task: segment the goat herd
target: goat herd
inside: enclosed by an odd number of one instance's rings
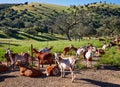
[[[32,57],[28,53],[24,53],[24,52],[20,54],[9,52],[11,53],[5,53],[5,57],[7,61],[7,65],[1,63],[0,61],[0,73],[3,72],[10,70],[15,70],[16,68],[19,69],[20,73],[20,75],[24,76],[33,77],[41,76],[45,74],[47,75],[45,76],[54,76],[59,75],[60,71],[61,73],[61,77],[65,77],[65,70],[68,69],[70,70],[72,79],[71,81],[74,82],[76,75],[76,71],[75,73],[76,67],[77,60],[78,62],[80,58],[78,57],[82,56],[86,61],[86,66],[88,67],[92,67],[92,59],[95,53],[97,56],[105,54],[105,49],[109,47],[117,45],[119,46],[117,41],[115,40],[107,44],[105,42],[102,48],[97,48],[92,45],[93,44],[88,43],[88,44],[89,45],[78,48],[77,48],[72,45],[68,46],[70,47],[65,47],[62,54],[56,53],[51,53],[50,51],[53,47],[43,49],[40,51],[38,51],[34,48],[32,49],[33,55],[34,53],[38,61],[38,67],[34,67],[37,65],[35,65],[31,67],[31,63],[30,65],[31,60],[34,61]],[[44,73],[41,69],[40,67],[40,63],[41,64],[43,68],[43,65],[47,63],[48,64],[50,64],[50,66],[47,66]],[[72,50],[74,50],[76,54],[75,56],[71,55],[68,56],[70,57],[66,57],[66,55]],[[13,62],[13,63],[10,62],[14,61]]]

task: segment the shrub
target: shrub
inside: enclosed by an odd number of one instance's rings
[[[29,34],[34,35],[38,34],[38,33],[35,29],[31,28],[26,28],[24,31],[24,32]]]
[[[10,36],[14,34],[18,34],[17,30],[13,30],[12,28],[6,28],[2,30],[4,31],[3,32],[7,35]]]

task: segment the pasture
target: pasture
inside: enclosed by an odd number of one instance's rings
[[[14,38],[10,39],[2,39],[1,37],[0,42],[0,61],[5,61],[5,59],[4,55],[6,51],[7,48],[10,48],[13,52],[14,53],[29,52],[27,53],[31,54],[31,43],[33,46],[33,48],[35,48],[39,51],[41,49],[45,47],[48,47],[53,46],[53,49],[50,51],[53,53],[57,52],[58,53],[63,53],[63,49],[66,47],[70,46],[70,44],[72,44],[76,47],[78,48],[79,47],[85,46],[89,43],[92,43],[95,47],[100,48],[102,47],[103,43],[103,41],[99,41],[99,40],[95,38],[89,39],[85,38],[79,41],[73,41],[75,40],[71,41],[58,39],[50,41],[50,40],[41,41],[32,39],[27,39],[23,40],[13,39]],[[120,67],[120,62],[119,64],[120,60],[119,62],[120,58],[119,57],[120,53],[118,49],[117,51],[117,46],[113,47],[112,47],[106,50],[106,54],[102,56],[97,65],[94,66],[98,67],[101,64],[106,64],[115,66]],[[109,43],[108,39],[106,37],[106,42]],[[73,56],[75,53],[73,50],[72,52]],[[80,66],[78,67],[82,67],[81,66],[84,67],[84,66],[81,65],[81,64],[79,64]]]
[[[71,76],[69,72],[66,73],[66,77],[64,78],[59,77],[61,76],[53,76],[47,77],[46,75],[37,77],[38,78],[33,78],[22,76],[20,76],[20,72],[19,71],[3,73],[0,73],[0,87],[24,87],[22,86],[31,87],[53,87],[92,87],[119,87],[120,85],[120,71],[117,69],[106,68],[100,69],[91,68],[93,69],[87,69],[84,64],[86,62],[81,63],[80,61],[77,66],[80,68],[78,69],[77,70],[77,76],[75,80],[75,83],[71,83]],[[31,43],[33,46],[33,48],[35,48],[38,50],[43,49],[41,48],[53,46],[54,48],[51,50],[53,54],[54,53],[57,52],[62,53],[65,46],[66,47],[71,45],[69,44],[73,44],[76,47],[81,47],[87,45],[88,43],[92,43],[95,46],[101,48],[103,44],[103,42],[101,42],[97,39],[93,39],[87,40],[89,39],[84,39],[79,42],[80,41],[69,41],[65,40],[47,41],[38,41],[30,39],[29,40],[25,40],[7,39],[0,39],[0,59],[1,61],[5,61],[4,54],[6,50],[9,46],[14,53],[27,52],[31,53]],[[119,62],[116,61],[120,58],[119,57],[120,52],[118,51],[116,46],[114,47],[112,47],[106,50],[106,54],[102,56],[98,62],[95,57],[93,62],[94,62],[97,64],[93,66],[99,67],[98,66],[101,64],[115,65],[119,66]],[[44,68],[39,68],[44,72],[46,65]],[[86,69],[80,69],[82,68],[86,68]],[[74,51],[73,54],[74,56]]]
[[[100,47],[102,46],[102,42],[101,42],[97,40],[92,39],[90,40],[81,40],[80,42],[78,41],[73,41],[63,40],[47,41],[38,41],[30,39],[26,40],[22,40],[10,39],[0,39],[0,51],[1,49],[0,54],[0,60],[4,60],[4,56],[3,56],[5,52],[8,47],[14,52],[16,53],[25,52],[29,52],[30,54],[31,46],[32,43],[34,49],[35,48],[38,50],[43,49],[41,48],[53,46],[52,52],[55,53],[53,52],[57,52],[62,53],[65,46],[66,47],[70,46],[70,44],[72,44],[76,47],[81,47],[87,45],[89,43],[91,43],[95,46]]]

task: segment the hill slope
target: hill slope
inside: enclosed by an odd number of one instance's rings
[[[96,29],[97,34],[98,32],[102,32],[100,31],[106,29],[109,29],[105,31],[109,33],[108,31],[113,32],[112,28],[117,30],[114,32],[118,31],[119,26],[120,22],[118,19],[120,18],[120,7],[119,5],[102,3],[91,3],[86,5],[80,6],[63,6],[51,4],[35,3],[28,3],[26,4],[18,4],[11,7],[9,7],[0,11],[0,29],[2,30],[9,29],[18,30],[23,32],[30,31],[30,33],[36,32],[34,33],[37,34],[36,31],[38,32],[51,33],[50,31],[53,31],[54,34],[56,31],[54,32],[53,28],[57,27],[57,25],[52,28],[49,30],[52,25],[54,25],[56,21],[56,19],[60,19],[58,18],[57,18],[60,13],[65,12],[67,15],[67,12],[71,13],[71,18],[68,22],[70,21],[74,23],[74,20],[80,20],[78,19],[76,18],[84,19],[79,21],[78,25],[76,24],[77,26],[81,26],[80,23],[82,24],[82,29],[85,29],[86,25],[87,25],[88,28],[92,27],[92,29]],[[67,23],[67,16],[64,18],[66,19],[58,20],[59,23],[56,23],[56,24],[60,24],[61,21],[66,21],[66,25]],[[74,16],[76,10],[78,10],[77,17]],[[98,28],[100,30],[98,31],[97,30]],[[64,28],[64,23],[63,26]],[[63,16],[65,16],[64,14]],[[72,27],[74,27],[73,25]],[[72,17],[73,16],[75,17]],[[77,19],[74,19],[75,18]]]

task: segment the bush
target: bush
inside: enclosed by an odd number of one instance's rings
[[[23,31],[26,33],[33,35],[37,35],[38,33],[35,29],[31,28],[27,28]]]
[[[14,34],[18,34],[17,30],[13,30],[12,28],[7,28],[3,29],[3,31],[6,35],[11,36]]]

